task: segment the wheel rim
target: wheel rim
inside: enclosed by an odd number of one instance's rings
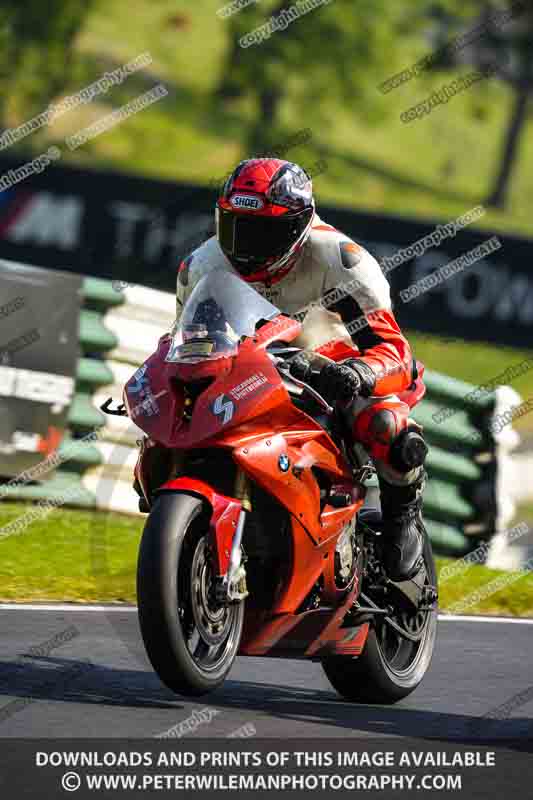
[[[398,679],[407,678],[416,668],[420,660],[424,655],[426,642],[431,633],[432,624],[437,614],[436,608],[428,610],[419,610],[413,613],[402,611],[391,616],[394,622],[418,640],[414,641],[404,636],[393,627],[385,620],[379,621],[376,625],[376,641],[384,663],[388,670]],[[429,578],[426,574],[424,589],[430,586]]]
[[[199,670],[206,673],[218,672],[227,662],[231,662],[237,649],[242,611],[241,604],[222,605],[216,602],[214,590],[214,573],[211,567],[211,559],[206,536],[196,537],[189,530],[184,541],[178,569],[178,611],[180,623],[190,658]]]

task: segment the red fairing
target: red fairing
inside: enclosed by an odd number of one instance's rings
[[[170,336],[166,335],[159,340],[157,351],[139,368],[125,385],[123,397],[130,418],[154,441],[164,444],[174,437],[181,424],[183,415],[184,401],[183,389],[175,382],[175,366],[164,361],[171,342]]]
[[[126,385],[124,395],[130,416],[155,441],[167,447],[186,450],[192,447],[208,446],[240,425],[249,424],[278,408],[293,414],[293,407],[279,374],[265,350],[267,345],[278,338],[287,341],[294,339],[302,328],[299,323],[281,315],[276,321],[260,330],[254,339],[248,339],[241,345],[238,358],[234,360],[206,361],[205,365],[212,374],[213,382],[205,389],[196,402],[192,419],[186,421],[183,416],[184,400],[181,384],[183,365],[164,362],[170,339],[160,341],[158,350],[135,374]],[[156,410],[149,398],[155,398]]]
[[[181,493],[203,498],[210,525],[205,527],[216,575],[227,576],[234,537],[243,508],[241,500],[221,492],[238,492],[244,475],[249,483],[267,493],[278,507],[285,509],[287,548],[274,592],[267,608],[254,601],[254,586],[249,585],[250,597],[245,606],[245,625],[240,648],[241,654],[307,657],[344,654],[356,657],[362,651],[367,633],[366,625],[347,628],[342,623],[360,592],[360,570],[355,562],[348,583],[337,582],[334,566],[339,538],[363,505],[366,489],[357,480],[342,448],[317,421],[294,403],[266,348],[272,342],[291,343],[301,331],[299,323],[282,315],[262,325],[254,335],[245,336],[229,366],[216,360],[220,370],[198,395],[191,392],[188,385],[186,405],[184,388],[179,379],[180,364],[164,362],[171,340],[163,336],[156,353],[139,369],[128,383],[124,394],[130,415],[149,436],[143,445],[136,475],[149,477],[151,460],[158,448],[186,456],[175,461],[185,474],[172,478],[146,497],[151,504],[158,493]],[[190,450],[223,450],[235,466],[235,488],[216,488],[205,480],[186,475]],[[395,323],[387,327],[384,314],[382,325],[376,328],[386,339],[361,354],[376,364],[401,363],[409,351]],[[322,587],[323,608],[299,611],[319,580]],[[331,487],[331,497],[322,495],[316,473],[321,474]],[[342,494],[348,503],[340,505],[332,499]],[[255,489],[248,494],[255,512]],[[336,353],[346,357],[351,354],[337,347]],[[143,480],[143,488],[147,491],[150,480]],[[396,384],[411,385],[410,379]]]
[[[241,345],[239,358],[235,362],[229,375],[222,379],[217,379],[200,395],[195,404],[195,412],[189,422],[185,422],[175,430],[172,436],[165,441],[165,445],[186,450],[191,447],[208,446],[222,435],[226,437],[231,430],[242,425],[250,426],[257,418],[269,413],[276,407],[291,407],[290,399],[277,371],[266,353],[256,349],[250,341]]]
[[[167,491],[182,492],[203,497],[211,507],[212,511],[209,530],[209,536],[211,551],[214,558],[218,575],[225,575],[228,569],[233,538],[242,506],[239,500],[218,493],[208,484],[200,480],[181,477],[169,481],[160,487],[159,492]]]

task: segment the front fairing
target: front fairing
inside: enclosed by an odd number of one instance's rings
[[[125,386],[124,398],[130,418],[152,439],[168,447],[184,449],[203,446],[237,428],[243,436],[250,431],[258,417],[271,415],[275,410],[284,407],[292,417],[297,413],[279,374],[266,351],[267,344],[279,338],[289,342],[298,334],[301,325],[282,316],[242,342],[236,356],[232,358],[229,373],[225,366],[213,381],[196,399],[191,413],[185,416],[184,387],[179,378],[181,364],[165,361],[171,342],[171,336],[162,337],[157,350],[132,377]]]
[[[214,381],[196,400],[190,420],[183,423],[177,430],[170,444],[174,447],[183,448],[204,446],[208,443],[220,437],[226,438],[230,432],[238,428],[240,436],[246,436],[247,431],[251,431],[257,418],[272,413],[281,406],[291,406],[291,400],[278,373],[267,354],[263,351],[258,352],[245,345],[241,346],[239,354],[234,360],[231,372],[223,378]]]
[[[170,443],[181,423],[184,409],[184,392],[175,379],[176,365],[166,363],[165,359],[171,344],[171,336],[164,336],[159,341],[157,349],[134,374],[125,385],[123,397],[130,419],[152,439],[163,444]]]

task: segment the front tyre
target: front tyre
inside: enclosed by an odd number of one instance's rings
[[[201,499],[186,494],[164,493],[156,501],[144,528],[138,559],[137,582],[138,611],[141,633],[150,662],[164,684],[177,693],[189,696],[199,696],[214,690],[222,684],[232,665],[239,647],[244,617],[244,602],[223,606],[215,600],[214,577],[207,541],[210,510]]]
[[[362,703],[392,704],[412,693],[422,681],[429,667],[435,647],[438,612],[436,605],[429,610],[395,616],[394,622],[412,637],[406,638],[387,622],[377,617],[370,631],[362,655],[356,659],[342,656],[325,659],[322,663],[325,672],[333,687],[347,700]],[[430,541],[426,535],[424,550],[424,561],[427,573],[426,582],[428,586],[437,587],[436,569]]]

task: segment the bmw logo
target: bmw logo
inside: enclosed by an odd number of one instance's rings
[[[290,466],[290,462],[289,457],[285,454],[281,454],[279,457],[278,462],[279,468],[282,472],[286,472],[288,471]]]

